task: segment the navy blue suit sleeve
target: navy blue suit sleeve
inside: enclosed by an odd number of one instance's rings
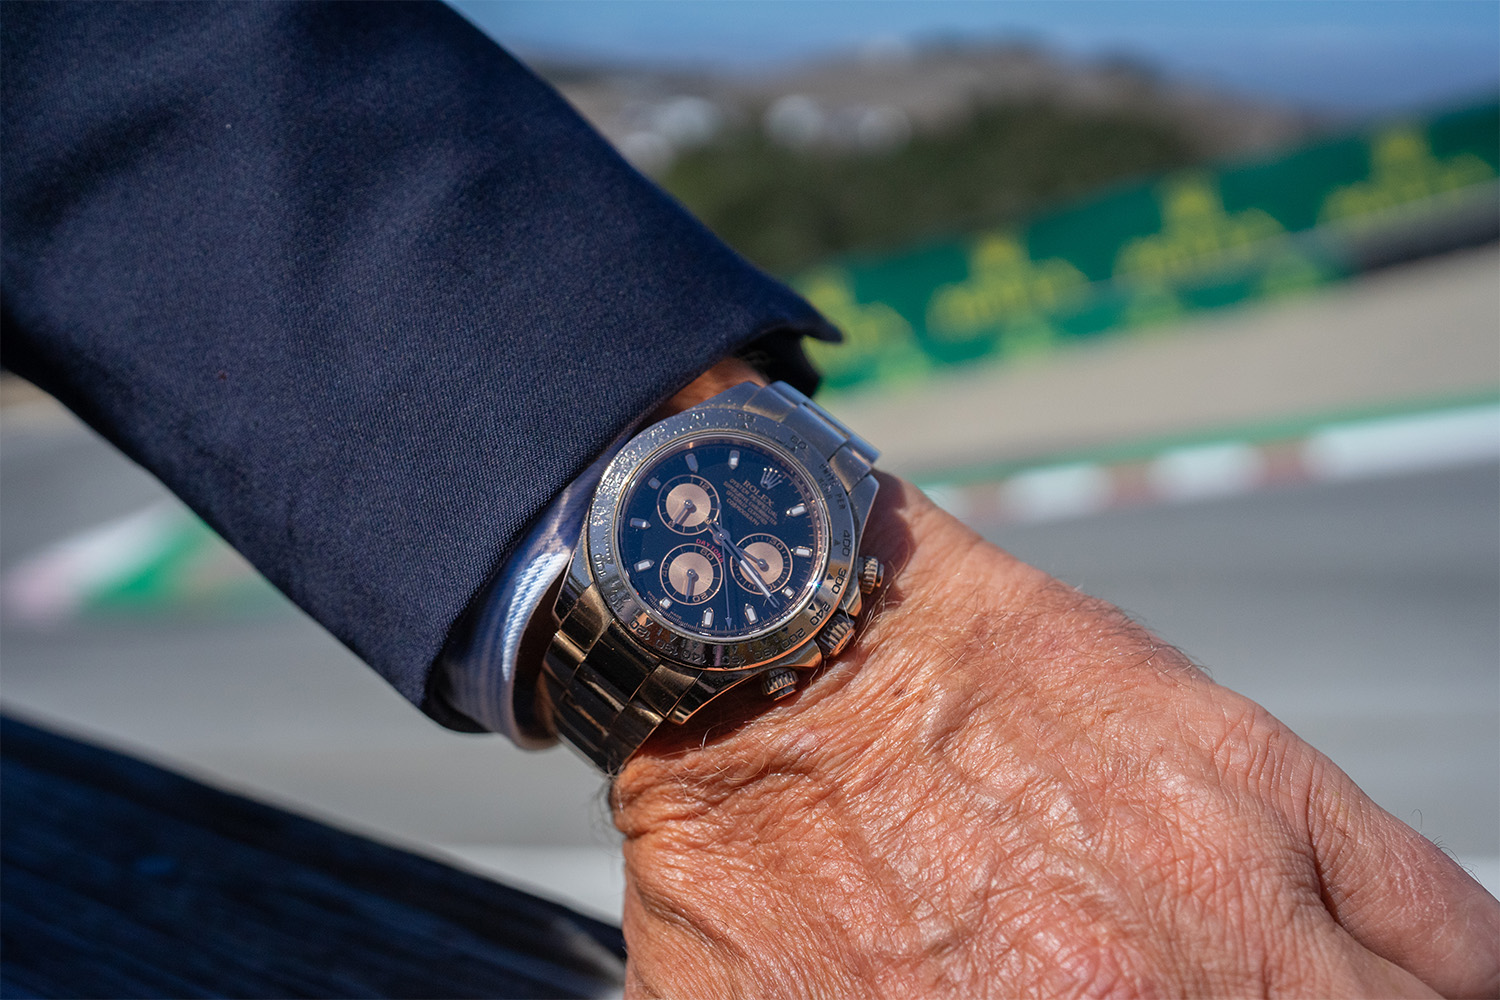
[[[620,159],[552,90],[445,6],[403,4],[6,4],[3,16],[3,361],[51,392],[176,492],[282,590],[415,702],[423,704],[430,669],[452,625],[516,545],[530,520],[624,427],[722,357],[753,341],[778,346],[795,377],[800,334],[832,335],[806,303],[741,260]]]

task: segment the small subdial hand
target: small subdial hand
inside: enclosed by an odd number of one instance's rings
[[[754,562],[742,553],[738,557],[746,576],[762,594],[765,598],[775,603],[774,597],[761,578],[760,574],[755,569]]]
[[[667,597],[693,606],[710,598],[717,589],[722,579],[722,556],[717,550],[698,543],[688,543],[673,549],[662,561],[659,577]]]
[[[697,507],[691,499],[685,499],[678,514],[671,523],[672,528],[678,528],[684,523],[686,519],[696,513]]]

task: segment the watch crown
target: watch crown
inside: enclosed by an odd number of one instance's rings
[[[860,589],[865,594],[869,594],[881,588],[884,583],[885,568],[877,558],[868,556],[862,559],[859,575]]]
[[[816,637],[817,644],[827,658],[836,657],[848,644],[853,635],[855,624],[853,618],[843,611],[835,611],[830,617],[825,627]]]
[[[789,696],[795,692],[798,680],[798,676],[795,671],[787,668],[776,668],[762,675],[761,683],[763,694],[775,701]]]

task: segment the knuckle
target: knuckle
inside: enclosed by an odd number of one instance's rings
[[[1286,726],[1258,703],[1233,694],[1222,707],[1222,714],[1212,731],[1209,749],[1219,778],[1231,788],[1252,787],[1268,789],[1280,786],[1288,776],[1289,752],[1300,743]]]

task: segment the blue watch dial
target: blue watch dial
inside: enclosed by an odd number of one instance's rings
[[[727,433],[684,440],[659,453],[637,472],[616,518],[617,550],[627,582],[652,616],[673,631],[713,643],[740,640],[773,631],[802,608],[821,575],[827,556],[827,526],[821,498],[800,466],[764,443]]]

